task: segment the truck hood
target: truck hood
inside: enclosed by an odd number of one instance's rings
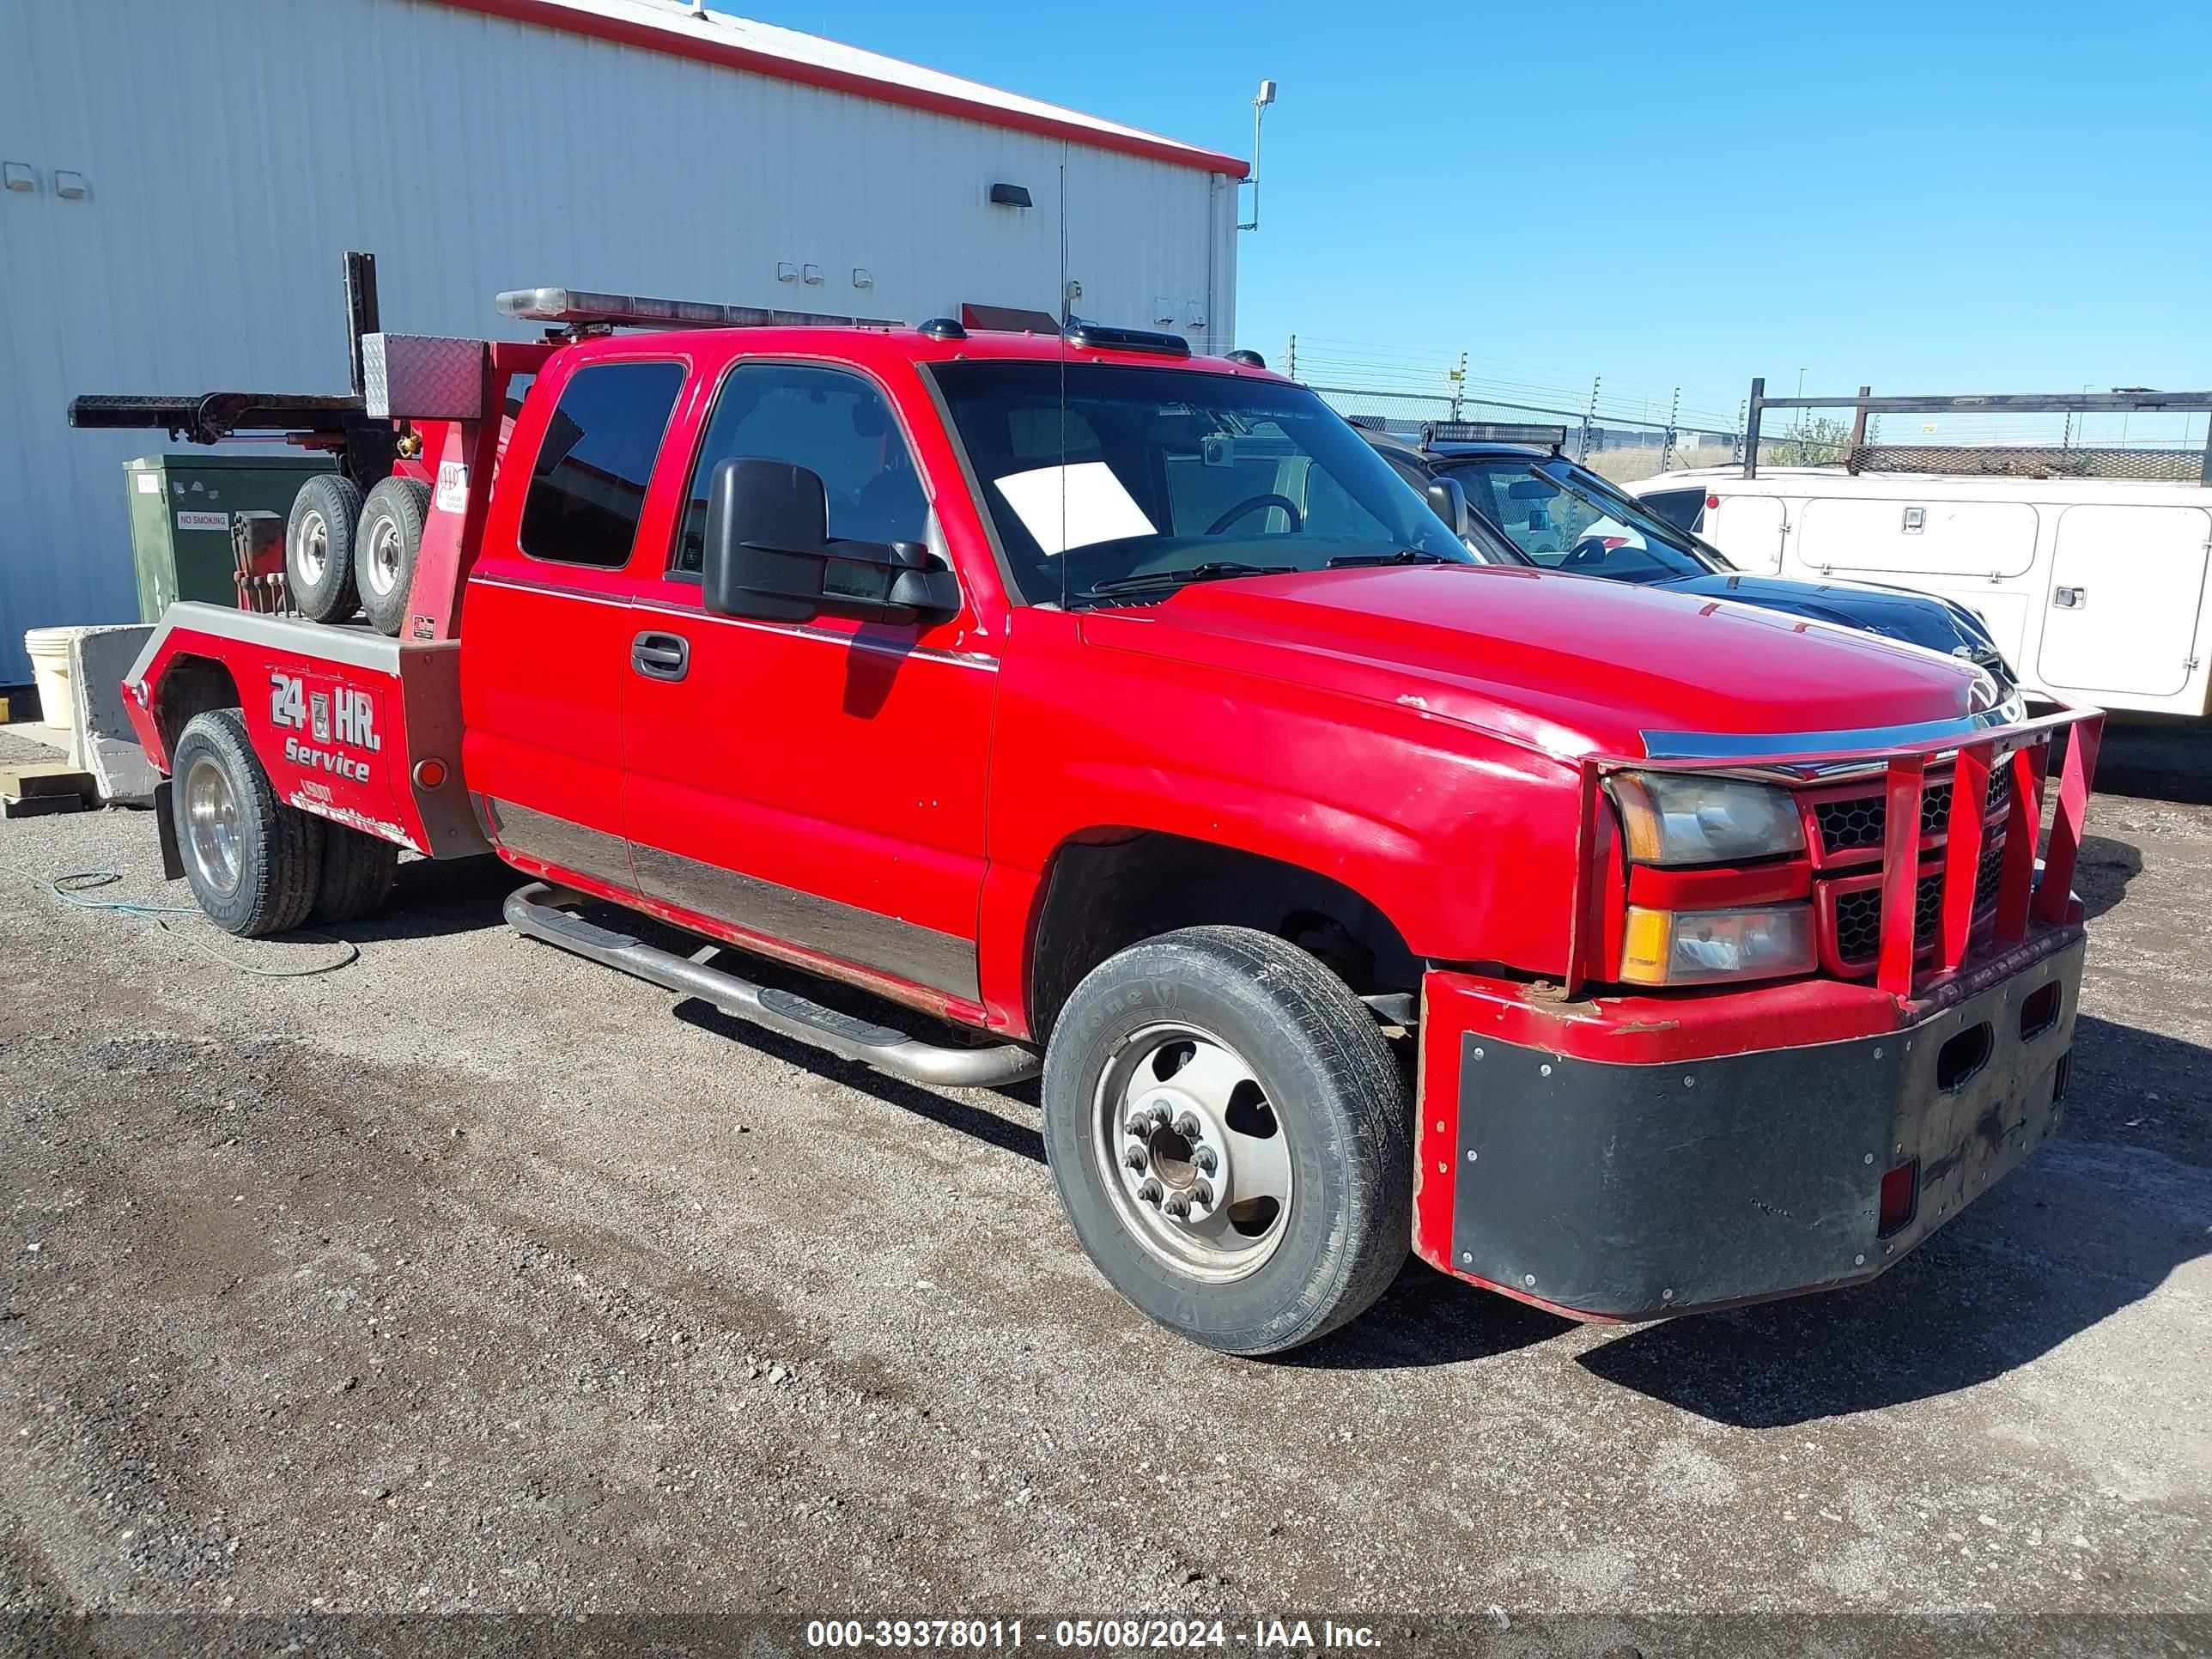
[[[1685,735],[1772,736],[1784,749],[1791,737],[1956,720],[1977,711],[1978,672],[1966,664],[1892,645],[1875,636],[1711,598],[1514,567],[1411,566],[1288,574],[1192,584],[1157,605],[1086,612],[1085,631],[1090,641],[1395,703],[1565,755],[1600,752],[1636,757],[1653,751],[1646,734],[1668,734],[1664,748],[1680,753]]]
[[[1985,628],[1962,607],[1941,598],[1873,585],[1856,586],[1821,583],[1739,573],[1716,573],[1661,584],[1666,591],[1706,598],[1726,599],[1874,633],[1980,664],[1996,659],[1996,649]]]

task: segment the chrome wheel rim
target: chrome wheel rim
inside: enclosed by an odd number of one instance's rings
[[[236,802],[225,771],[214,759],[197,759],[187,774],[185,788],[189,848],[202,883],[219,893],[228,894],[239,886],[241,866],[241,842]]]
[[[311,512],[302,516],[296,539],[295,554],[299,575],[302,582],[310,586],[321,582],[328,560],[328,528],[326,521],[319,512]]]
[[[401,540],[398,525],[390,518],[379,518],[374,527],[362,567],[364,576],[372,591],[380,597],[390,593],[398,580],[401,560]]]
[[[1152,1256],[1187,1276],[1217,1283],[1246,1277],[1269,1260],[1283,1237],[1292,1194],[1292,1164],[1282,1121],[1249,1065],[1220,1038],[1196,1026],[1165,1023],[1145,1028],[1128,1037],[1103,1072],[1095,1102],[1093,1148],[1102,1181],[1124,1226]]]

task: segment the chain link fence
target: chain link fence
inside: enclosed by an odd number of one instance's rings
[[[1725,465],[1741,457],[1741,437],[1738,434],[1603,415],[1595,416],[1549,406],[1356,387],[1316,385],[1311,388],[1341,415],[1382,421],[1385,431],[1417,438],[1426,424],[1447,422],[1500,422],[1556,427],[1563,453],[1616,482],[1625,483],[1688,467]]]
[[[2118,387],[2110,397],[2049,399],[1991,396],[1903,402],[1910,412],[1859,410],[1859,419],[1844,418],[1853,399],[1770,400],[1757,447],[1759,467],[1840,467],[1853,472],[1920,472],[1967,476],[2212,483],[2212,447],[2201,396]],[[1495,422],[1552,427],[1564,453],[1620,483],[1687,469],[1742,465],[1751,400],[1733,409],[1685,401],[1682,387],[1629,384],[1595,374],[1577,386],[1566,374],[1504,360],[1293,334],[1283,367],[1339,410],[1412,438],[1435,422]],[[2116,399],[2140,392],[2144,403],[2114,406]]]
[[[1564,453],[1619,483],[1674,471],[1738,465],[1743,459],[1743,432],[1583,414],[1553,406],[1371,388],[1316,385],[1310,388],[1346,417],[1359,416],[1399,435],[1417,439],[1431,422],[1501,422],[1553,427]],[[1814,421],[1760,438],[1760,466],[1842,466],[1853,472],[1912,472],[2037,478],[2102,478],[2195,483],[2204,478],[2207,453],[2202,448],[2086,447],[2028,443],[1954,445],[1851,442],[1848,428],[1840,422]]]

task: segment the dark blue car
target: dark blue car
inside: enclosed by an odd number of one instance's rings
[[[1716,550],[1554,449],[1512,443],[1401,438],[1355,420],[1370,443],[1417,489],[1446,477],[1458,483],[1474,522],[1458,526],[1471,545],[1492,562],[1520,562],[1599,578],[1735,600],[1879,635],[1961,658],[1989,672],[2007,697],[2015,690],[2014,677],[1982,620],[1964,606],[1937,596],[1878,586],[1820,583],[1739,572]]]

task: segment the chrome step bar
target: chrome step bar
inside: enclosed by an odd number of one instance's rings
[[[592,901],[541,882],[527,884],[508,896],[504,906],[505,921],[518,932],[678,993],[708,1002],[726,1013],[907,1081],[935,1086],[982,1087],[1012,1084],[1039,1074],[1042,1063],[1035,1051],[1014,1043],[969,1048],[927,1043],[897,1030],[823,1006],[795,993],[760,986],[705,963],[719,947],[710,946],[690,959],[586,921],[560,907]]]

